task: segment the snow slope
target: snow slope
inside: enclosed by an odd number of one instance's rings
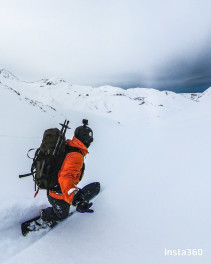
[[[211,182],[210,178],[211,146],[210,136],[211,132],[211,88],[199,95],[196,101],[191,95],[184,95],[166,91],[162,92],[152,89],[139,88],[126,90],[116,87],[106,86],[95,88],[72,85],[60,79],[47,79],[32,83],[23,82],[3,68],[0,72],[0,102],[1,130],[0,134],[1,150],[1,166],[0,235],[0,263],[28,263],[32,264],[43,263],[72,263],[76,264],[115,263],[142,263],[147,264],[162,263],[209,264],[211,257],[211,244],[210,240],[211,230],[210,196]],[[48,205],[44,190],[34,199],[34,186],[31,178],[19,179],[18,174],[29,172],[31,161],[26,156],[28,149],[39,146],[43,131],[47,128],[56,126],[66,118],[70,119],[71,129],[66,135],[71,139],[76,126],[80,125],[82,118],[88,118],[94,133],[94,142],[86,159],[86,171],[81,186],[93,181],[101,181],[102,191],[94,201],[95,214],[82,214],[76,213],[49,232],[39,232],[25,238],[20,233],[20,223],[39,214],[40,210]],[[203,256],[165,256],[164,249],[203,249]]]

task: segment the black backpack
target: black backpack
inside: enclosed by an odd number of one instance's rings
[[[31,173],[20,175],[19,178],[20,178],[32,175],[35,183],[35,192],[38,186],[38,190],[43,189],[54,191],[61,193],[61,189],[58,180],[58,173],[62,166],[64,160],[67,154],[67,153],[74,152],[82,153],[78,148],[68,146],[66,142],[65,134],[68,127],[69,121],[65,120],[65,123],[60,125],[62,126],[61,132],[58,128],[48,129],[44,131],[42,142],[39,148],[36,150],[31,168]],[[83,162],[83,166],[81,172],[80,181],[83,175],[85,168],[85,164]],[[30,151],[34,149],[30,149]]]
[[[66,155],[66,139],[59,129],[55,128],[53,129],[49,129],[44,132],[43,139],[40,148],[38,148],[35,154],[31,168],[31,173],[33,173],[33,178],[37,187],[40,189],[55,190],[59,189],[58,180],[58,173],[61,167]],[[60,146],[55,155],[54,151],[56,147],[58,140],[60,141]]]

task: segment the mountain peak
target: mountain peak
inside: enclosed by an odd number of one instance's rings
[[[2,77],[8,79],[15,80],[19,80],[17,77],[10,72],[4,68],[0,68],[0,77]]]

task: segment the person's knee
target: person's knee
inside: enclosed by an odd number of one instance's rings
[[[57,212],[57,217],[60,219],[58,220],[63,220],[67,218],[69,214],[69,211],[65,210],[63,211],[61,211]]]
[[[58,218],[54,212],[53,208],[52,207],[48,207],[48,208],[41,210],[41,218],[45,221],[47,222],[52,221],[58,220]]]
[[[59,200],[52,197],[48,195],[48,199],[53,208],[52,209],[54,214],[56,215],[57,219],[58,220],[62,220],[68,217],[69,213],[70,205],[63,200]]]

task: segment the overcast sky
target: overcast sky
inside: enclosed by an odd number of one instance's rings
[[[22,80],[33,81],[48,77],[57,77],[62,78],[72,83],[98,85],[107,83],[124,87],[132,87],[136,86],[194,92],[211,86],[211,20],[210,16],[211,8],[211,0],[67,0],[3,0],[0,6],[0,66],[9,70]]]

